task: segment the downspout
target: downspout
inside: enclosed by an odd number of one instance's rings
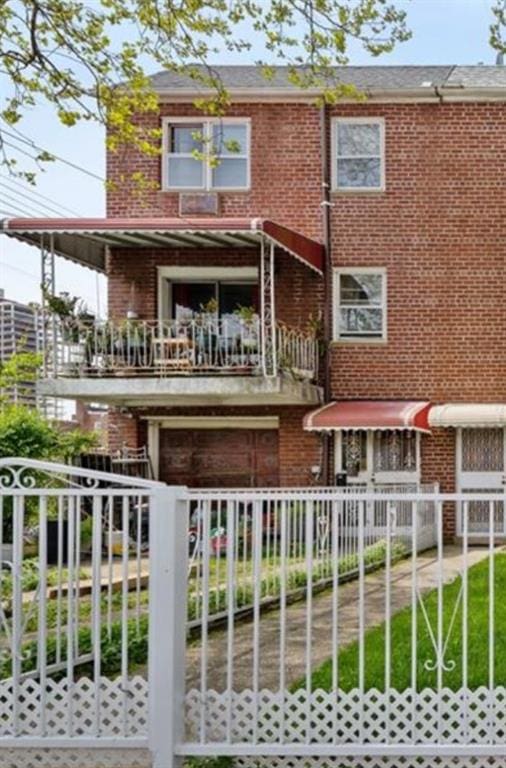
[[[324,281],[323,334],[324,353],[323,358],[323,381],[324,403],[330,402],[331,397],[331,357],[330,344],[332,336],[332,270],[331,247],[330,185],[329,160],[329,130],[328,109],[325,103],[320,109],[320,143],[322,196],[321,201],[323,240],[325,259],[323,281]],[[333,485],[333,477],[331,457],[332,453],[332,447],[331,434],[324,432],[322,438],[322,479],[325,485]]]

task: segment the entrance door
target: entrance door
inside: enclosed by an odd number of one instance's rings
[[[336,472],[346,472],[348,485],[367,487],[372,489],[384,486],[416,486],[420,481],[420,456],[419,433],[408,430],[357,430],[336,432]]]
[[[504,491],[506,484],[506,437],[504,427],[497,428],[462,428],[457,431],[457,488],[463,493],[469,492],[496,493]],[[488,502],[472,502],[468,508],[468,531],[470,535],[487,535],[489,530],[490,510]],[[502,534],[506,533],[505,526],[504,503],[495,503],[493,512],[495,532]],[[457,533],[462,535],[462,513],[458,520]]]
[[[356,430],[336,432],[336,472],[345,472],[348,487],[361,488],[376,492],[391,492],[396,493],[417,492],[420,481],[420,436],[418,432],[407,430]],[[368,501],[366,507],[366,523],[368,535],[374,538],[384,537],[387,524],[387,503],[382,501]],[[411,535],[412,506],[408,503],[397,502],[395,524],[397,533]]]

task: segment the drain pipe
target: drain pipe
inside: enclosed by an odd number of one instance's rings
[[[322,196],[321,201],[323,240],[325,255],[324,274],[323,278],[324,282],[323,334],[324,354],[323,360],[324,374],[323,380],[324,402],[329,402],[331,398],[331,360],[330,343],[332,336],[332,273],[331,250],[331,221],[330,210],[331,206],[330,193],[329,142],[329,118],[327,105],[323,104],[320,109],[320,143]],[[331,435],[325,431],[322,436],[322,479],[325,485],[333,485],[333,475],[331,458],[332,454],[332,444]]]

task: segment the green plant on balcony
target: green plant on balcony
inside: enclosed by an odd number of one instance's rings
[[[43,294],[46,306],[53,316],[57,317],[60,321],[61,333],[64,342],[76,344],[81,342],[85,342],[90,330],[94,323],[95,317],[88,309],[83,300],[76,296],[72,296],[66,292],[62,292],[58,294],[52,294],[43,288]]]
[[[219,346],[218,309],[218,301],[213,297],[206,302],[200,305],[200,310],[195,316],[195,328],[196,332],[195,337],[199,362],[205,365],[216,366]]]
[[[111,351],[117,362],[124,367],[150,367],[153,331],[144,321],[127,317],[117,325],[108,325],[105,330],[106,336],[106,345]]]
[[[234,315],[239,319],[242,330],[240,341],[241,346],[250,352],[256,352],[258,348],[257,322],[258,316],[256,309],[252,306],[247,306],[237,305],[237,307],[234,311]]]

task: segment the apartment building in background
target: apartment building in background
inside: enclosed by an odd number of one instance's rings
[[[37,352],[41,349],[42,329],[40,318],[35,309],[28,305],[6,298],[4,290],[0,288],[0,365],[4,364],[15,354],[22,352]],[[38,403],[35,381],[16,382],[8,391],[0,393],[14,403],[36,407]]]

